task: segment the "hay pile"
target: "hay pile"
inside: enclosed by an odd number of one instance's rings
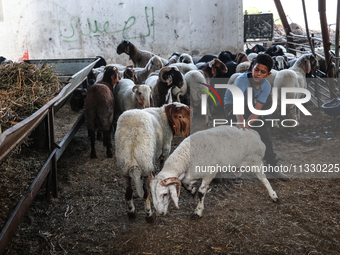
[[[23,62],[18,63],[12,63],[0,66],[0,125],[3,131],[19,120],[19,117],[28,117],[57,95],[61,89],[61,85],[55,71],[55,66],[45,64],[40,67],[35,65]]]

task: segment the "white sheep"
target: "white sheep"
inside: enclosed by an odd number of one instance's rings
[[[150,186],[154,206],[158,214],[166,215],[170,197],[174,202],[178,209],[178,199],[180,191],[177,193],[175,185],[181,187],[181,183],[192,194],[196,194],[196,190],[192,185],[199,180],[203,180],[198,190],[199,201],[192,217],[197,218],[201,217],[204,209],[204,199],[210,183],[215,177],[218,171],[231,169],[229,173],[235,173],[238,168],[238,176],[243,171],[248,170],[255,173],[258,179],[264,184],[268,191],[269,195],[274,202],[278,201],[278,197],[276,193],[272,188],[264,172],[261,168],[262,164],[262,159],[265,153],[265,146],[257,132],[253,130],[244,130],[224,125],[194,133],[182,141],[165,162],[162,170],[154,178],[152,174],[149,174]]]
[[[133,63],[134,67],[145,67],[151,57],[153,57],[155,54],[149,51],[143,50],[138,49],[134,44],[127,40],[123,40],[117,47],[117,54],[121,55],[119,54],[125,53],[129,56]],[[161,58],[164,66],[168,61],[167,59],[163,58]]]
[[[195,108],[200,105],[201,101],[202,94],[205,94],[204,90],[210,90],[205,84],[210,85],[210,80],[217,75],[221,73],[226,73],[227,71],[225,64],[218,59],[214,59],[206,64],[206,66],[201,70],[194,70],[190,71],[184,75],[185,80],[187,84],[188,90],[189,95],[190,93],[190,105]],[[210,120],[213,119],[207,103],[207,114],[205,119],[206,125],[210,125]]]
[[[278,106],[280,106],[281,98],[281,88],[283,87],[302,88],[307,89],[306,73],[309,73],[314,65],[316,65],[316,61],[315,57],[311,54],[306,54],[299,57],[292,67],[277,72],[276,76],[274,80],[274,85],[278,90]],[[288,109],[287,114],[290,119],[294,119],[298,123],[300,116],[300,112],[298,108],[297,109],[295,104],[291,104],[287,106]],[[305,94],[291,92],[286,95],[286,99],[296,99],[300,98]]]
[[[144,197],[145,203],[146,221],[153,222],[154,218],[151,208],[151,198],[149,193],[148,172],[155,172],[157,167],[155,163],[160,162],[161,167],[170,154],[172,137],[181,133],[184,137],[190,136],[190,110],[188,106],[178,103],[174,103],[165,105],[161,107],[154,107],[143,109],[133,109],[125,112],[119,117],[115,134],[115,152],[117,163],[117,167],[125,180],[126,186],[126,192],[125,197],[128,207],[128,215],[131,219],[136,217],[136,211],[133,202],[131,181],[132,179],[139,197]],[[145,184],[143,187],[143,180],[145,180]]]
[[[153,106],[153,102],[152,98],[151,87],[147,85],[136,85],[132,80],[128,79],[121,79],[118,83],[115,88],[116,94],[117,109],[116,111],[118,115],[127,110],[132,109],[141,109],[151,107]]]

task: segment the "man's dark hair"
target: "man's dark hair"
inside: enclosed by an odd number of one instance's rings
[[[273,66],[273,60],[271,56],[265,53],[261,53],[257,55],[253,64],[255,66],[257,63],[267,66],[268,70],[268,72],[270,72]]]

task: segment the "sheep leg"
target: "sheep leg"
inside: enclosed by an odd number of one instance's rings
[[[111,137],[111,133],[110,131],[106,131],[105,133],[104,131],[103,138],[103,143],[106,148],[107,148],[107,153],[106,151],[107,157],[108,158],[112,158],[113,156],[111,148],[112,149]]]
[[[101,132],[97,131],[97,140],[102,140],[103,139],[102,134]]]
[[[279,199],[276,193],[272,188],[270,184],[270,183],[266,177],[266,175],[261,171],[255,173],[258,178],[264,185],[267,189],[270,197],[271,197],[274,202],[278,202],[279,200]]]
[[[124,177],[126,185],[126,189],[125,198],[127,205],[127,213],[129,218],[132,219],[136,218],[137,214],[136,215],[136,210],[133,201],[133,191],[131,183],[131,178],[129,177]]]
[[[202,216],[202,215],[204,208],[204,200],[207,190],[212,179],[203,179],[201,184],[198,190],[198,195],[199,199],[198,204],[194,212],[191,216],[191,219],[195,219],[203,217]]]
[[[93,131],[88,130],[89,138],[90,136],[91,148],[91,158],[97,158],[95,147],[95,132]]]
[[[144,183],[143,187],[144,191],[144,197],[145,201],[144,206],[145,204],[145,209],[146,219],[147,223],[153,223],[155,220],[155,216],[152,212],[151,204],[152,198],[151,196],[149,186],[150,188],[150,182],[148,177],[147,177],[145,178],[144,179]]]

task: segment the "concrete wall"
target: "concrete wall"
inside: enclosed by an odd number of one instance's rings
[[[201,56],[205,54],[216,54],[222,50],[238,52],[243,50],[243,27],[242,0],[169,0],[165,1],[147,0],[123,0],[119,1],[99,0],[29,0],[0,0],[2,5],[3,21],[0,20],[0,29],[2,36],[0,43],[0,55],[15,61],[25,58],[35,59],[48,58],[81,58],[103,56],[110,63],[131,64],[126,54],[117,55],[116,48],[123,39],[129,40],[139,48],[151,51],[167,59],[174,52],[185,52],[195,56]]]

